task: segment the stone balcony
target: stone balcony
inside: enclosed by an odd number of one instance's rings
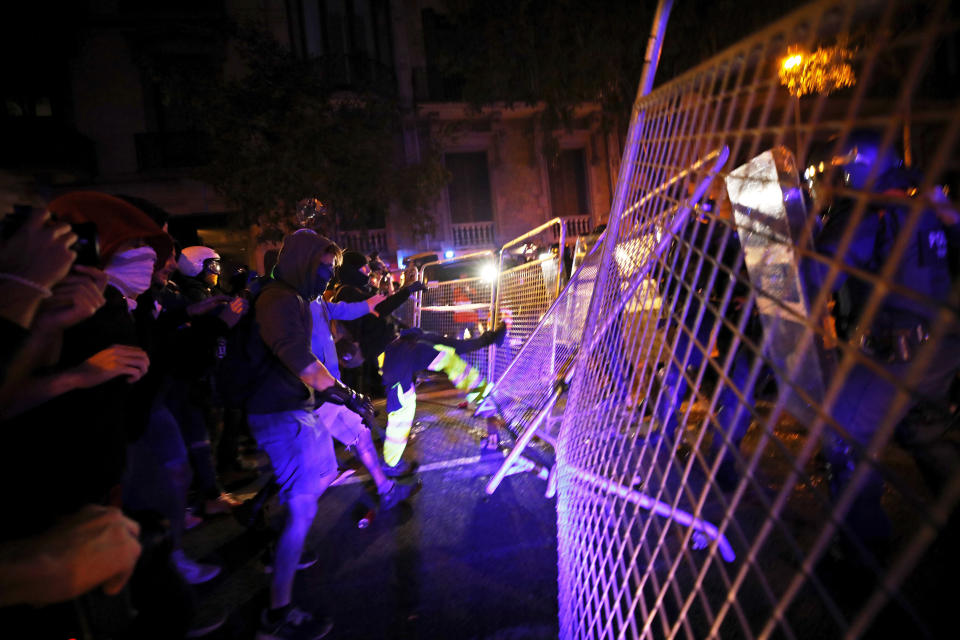
[[[366,254],[377,251],[383,254],[387,252],[388,245],[387,240],[388,233],[386,229],[370,229],[364,230],[341,231],[336,234],[335,240],[342,249],[357,251]]]
[[[487,248],[495,245],[494,228],[494,221],[483,221],[481,222],[459,223],[451,224],[451,233],[454,247],[458,249],[475,248]]]
[[[566,231],[566,239],[569,241],[576,238],[576,237],[589,234],[593,227],[590,215],[581,215],[579,216],[569,216],[562,218]],[[554,228],[555,240],[559,241],[559,229],[557,225]]]

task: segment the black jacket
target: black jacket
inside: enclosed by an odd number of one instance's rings
[[[405,302],[409,299],[411,294],[409,289],[403,288],[376,306],[375,309],[379,317],[369,314],[357,319],[345,323],[353,338],[359,345],[365,360],[373,362],[399,334],[399,329],[390,315]],[[334,301],[355,302],[366,300],[377,293],[367,288],[360,288],[342,284],[337,290],[334,297]]]
[[[17,517],[3,519],[1,538],[31,534],[51,526],[58,517],[74,512],[84,504],[106,502],[111,491],[120,483],[126,460],[126,445],[141,433],[145,425],[152,392],[147,376],[132,385],[122,378],[115,378],[95,387],[68,392],[3,424],[8,456],[6,463],[0,467],[0,482],[15,489],[8,493],[6,509]],[[106,303],[92,317],[65,331],[58,368],[66,369],[81,363],[91,356],[115,344],[140,346],[134,321],[121,294],[111,286],[105,291]]]
[[[287,236],[273,272],[273,280],[264,286],[254,303],[253,333],[250,354],[250,365],[256,372],[259,383],[248,399],[247,410],[253,414],[266,414],[294,410],[311,410],[314,405],[313,390],[300,380],[299,373],[312,363],[318,361],[311,348],[312,318],[309,305],[321,292],[326,283],[320,280],[318,273],[324,250],[333,243],[311,231],[302,230]]]

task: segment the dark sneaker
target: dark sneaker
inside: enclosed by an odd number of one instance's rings
[[[294,606],[289,608],[283,618],[276,622],[270,622],[266,611],[261,612],[260,625],[256,635],[256,640],[318,640],[326,636],[332,630],[333,622],[330,617],[320,614],[312,614]]]
[[[297,570],[303,570],[313,566],[318,562],[319,558],[318,554],[314,551],[310,550],[304,550],[297,564]],[[262,559],[264,572],[268,574],[273,573],[274,564],[273,549],[268,549],[264,554]]]
[[[414,483],[406,483],[399,481],[395,481],[392,488],[385,494],[380,496],[380,510],[385,511],[391,509],[417,492],[422,486],[421,480],[418,480]]]
[[[381,465],[383,471],[386,476],[392,478],[400,477],[410,475],[416,472],[419,466],[419,462],[409,462],[403,459],[401,459],[397,465],[393,466],[387,465],[384,461]]]

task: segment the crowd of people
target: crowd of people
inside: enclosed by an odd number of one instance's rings
[[[419,489],[415,462],[402,459],[413,418],[416,374],[424,369],[444,373],[473,400],[483,397],[490,388],[457,354],[503,340],[504,326],[469,341],[456,341],[403,326],[390,315],[422,287],[413,268],[397,284],[380,258],[342,249],[309,228],[289,233],[261,276],[242,266],[225,275],[218,251],[206,246],[179,247],[167,231],[167,213],[142,199],[94,192],[74,192],[56,198],[45,207],[19,207],[0,222],[0,419],[10,455],[0,474],[9,494],[8,516],[0,527],[0,629],[27,629],[29,638],[199,638],[221,622],[198,624],[193,586],[213,579],[222,568],[190,558],[182,547],[184,531],[218,515],[232,513],[246,523],[268,498],[282,515],[265,550],[265,568],[270,574],[269,605],[260,613],[258,638],[321,638],[333,623],[323,612],[302,610],[292,600],[295,573],[314,562],[304,544],[322,494],[339,473],[334,439],[366,467],[381,511],[395,507]],[[223,488],[223,477],[248,471],[238,445],[246,436],[270,461],[257,496],[243,504]],[[377,423],[370,395],[387,396],[386,432]]]
[[[263,276],[241,266],[227,275],[214,247],[178,245],[167,231],[167,213],[140,198],[77,191],[58,197],[43,207],[21,207],[0,219],[0,416],[8,457],[0,469],[8,515],[0,525],[0,629],[28,629],[30,638],[196,638],[217,626],[196,624],[193,585],[212,580],[222,568],[189,558],[182,545],[185,530],[230,512],[245,522],[270,499],[282,514],[264,557],[270,576],[269,602],[259,616],[258,638],[321,638],[333,627],[329,616],[297,607],[292,593],[296,572],[315,561],[304,545],[321,497],[339,473],[334,440],[366,467],[381,510],[391,509],[418,491],[417,464],[404,456],[416,410],[416,379],[423,370],[445,375],[472,402],[481,403],[492,387],[461,355],[505,340],[505,324],[468,339],[454,339],[405,326],[392,315],[424,286],[412,267],[396,283],[379,256],[344,250],[309,228],[287,234],[278,252],[267,256]],[[918,393],[901,402],[891,381],[905,378],[915,354],[927,348],[942,307],[955,304],[950,249],[960,246],[960,216],[940,192],[915,220],[908,205],[869,204],[857,219],[853,198],[831,197],[821,202],[814,183],[812,204],[822,219],[815,243],[825,272],[834,260],[833,293],[847,295],[853,328],[873,289],[868,275],[881,272],[903,226],[917,227],[891,274],[899,289],[884,299],[870,326],[840,330],[861,335],[860,353],[833,405],[823,447],[834,497],[842,495],[881,424],[894,423],[898,439],[914,454],[933,491],[940,493],[960,460],[939,426],[901,420],[921,396],[941,402],[957,374],[957,328],[940,331],[937,357],[915,378]],[[750,373],[757,354],[721,334],[716,348],[735,351],[717,399],[716,482],[728,490],[738,483],[736,450],[748,429],[758,375]],[[688,390],[683,370],[715,356],[700,349],[716,319],[700,308],[710,297],[688,304],[672,348],[678,359],[661,371],[654,412],[663,437],[676,438],[679,406]],[[869,189],[908,202],[914,182],[896,157],[880,157],[876,137],[853,137],[826,165],[841,168],[846,191]],[[846,520],[859,545],[879,546],[891,534],[881,503],[884,479],[872,469],[853,498]],[[257,496],[243,504],[222,487],[223,477],[245,471],[239,443],[246,436],[270,461]],[[371,397],[386,398],[386,429],[376,419]],[[679,290],[663,298],[679,309],[688,295]],[[763,330],[756,322],[744,335],[757,335]]]

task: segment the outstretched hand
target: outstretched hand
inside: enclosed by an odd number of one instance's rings
[[[88,358],[85,362],[74,368],[73,373],[79,377],[77,386],[84,388],[93,387],[119,376],[125,376],[128,383],[133,383],[139,380],[146,372],[149,366],[149,359],[146,353],[138,347],[126,345],[114,345]]]
[[[185,308],[189,316],[194,316],[203,315],[211,312],[229,303],[230,299],[228,295],[220,294],[191,304]]]
[[[370,416],[374,416],[373,404],[369,397],[359,393],[336,380],[334,384],[317,393],[317,399],[320,404],[329,402],[335,404],[343,405],[366,420]]]
[[[250,307],[250,302],[244,297],[238,296],[233,298],[225,308],[219,313],[219,318],[226,323],[229,328],[233,328],[248,311]]]

